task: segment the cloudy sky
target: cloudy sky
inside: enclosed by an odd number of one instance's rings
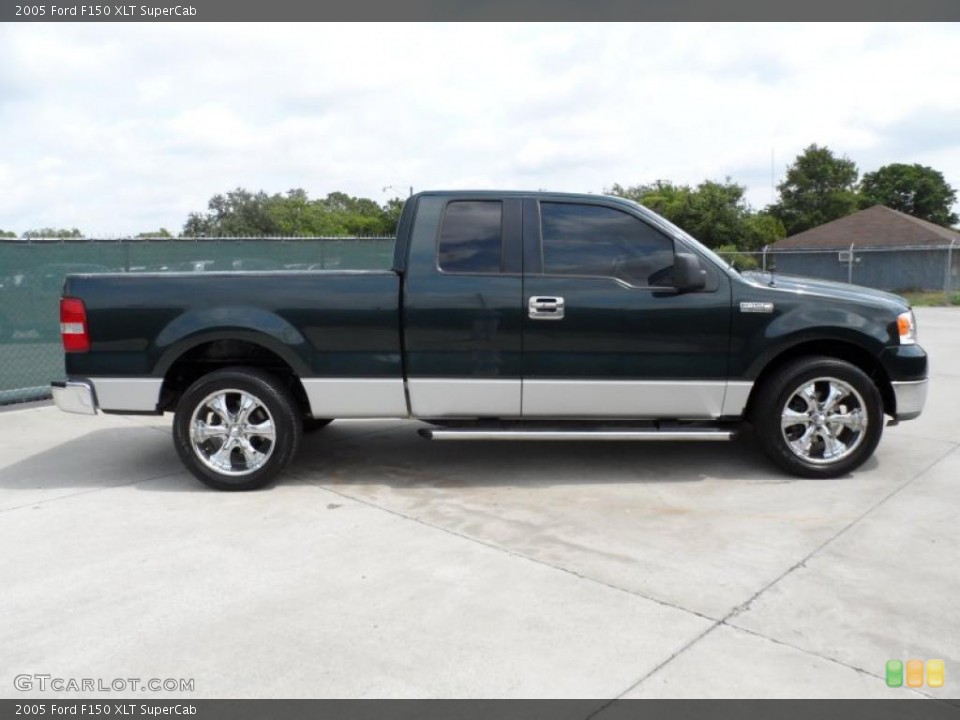
[[[952,185],[960,189],[960,25],[636,25],[624,24],[522,25],[8,24],[0,26],[0,229],[22,231],[40,226],[77,226],[88,234],[126,235],[163,226],[179,231],[189,211],[203,210],[211,195],[239,186],[276,192],[303,186],[313,197],[339,190],[384,201],[396,193],[385,185],[430,189],[479,187],[601,192],[613,183],[638,184],[660,178],[691,183],[728,176],[748,187],[748,199],[757,208],[771,201],[771,151],[777,182],[798,151],[815,141],[855,160],[863,173],[890,162],[922,163],[940,169]]]

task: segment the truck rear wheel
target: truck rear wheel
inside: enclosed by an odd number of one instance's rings
[[[299,408],[288,390],[275,376],[254,368],[228,368],[205,375],[192,384],[179,400],[175,414],[173,432],[175,447],[183,463],[202,482],[215,489],[236,491],[257,489],[266,485],[288,464],[298,449],[302,432]]]
[[[811,478],[835,478],[856,469],[873,454],[881,437],[883,424],[882,398],[873,381],[861,370],[848,362],[828,357],[807,357],[789,363],[765,381],[753,406],[752,419],[756,435],[765,453],[781,468],[794,475]]]

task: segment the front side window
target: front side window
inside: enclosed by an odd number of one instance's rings
[[[448,272],[475,273],[496,273],[501,271],[502,229],[502,203],[498,201],[455,201],[448,204],[443,216],[438,249],[438,263],[441,270]]]
[[[551,274],[614,277],[636,287],[667,286],[671,285],[674,249],[672,240],[644,222],[622,211],[601,206],[567,203],[540,203],[542,237],[543,273]]]

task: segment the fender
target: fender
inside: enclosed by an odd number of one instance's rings
[[[770,324],[762,336],[756,335],[746,339],[742,351],[744,360],[748,360],[742,373],[745,378],[755,380],[772,361],[791,349],[807,343],[840,343],[853,346],[878,361],[885,344],[870,333],[845,327],[817,327],[795,328],[781,334],[777,332],[786,329],[777,325],[776,321]]]
[[[188,311],[174,319],[161,330],[154,343],[158,358],[154,366],[154,376],[164,376],[172,364],[185,353],[195,347],[212,341],[229,339],[246,341],[262,346],[279,356],[301,377],[310,376],[311,358],[310,346],[300,332],[282,317],[266,310],[249,306],[222,306],[214,308]]]

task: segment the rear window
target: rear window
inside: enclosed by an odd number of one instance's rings
[[[441,227],[438,251],[438,262],[440,269],[447,272],[470,273],[497,273],[501,271],[502,240],[502,203],[498,201],[453,201],[446,206]]]

